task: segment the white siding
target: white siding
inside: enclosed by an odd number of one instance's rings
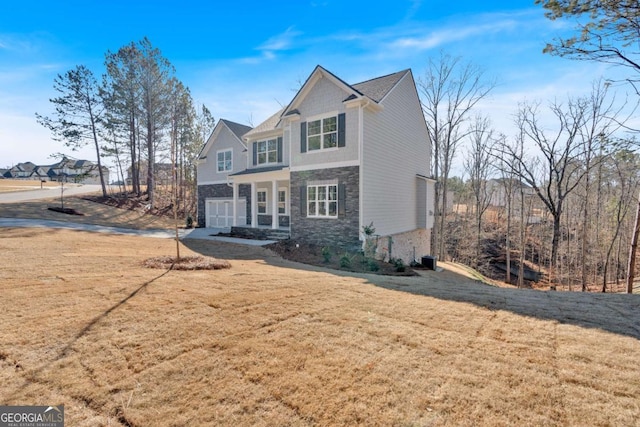
[[[198,181],[199,185],[210,183],[222,183],[227,182],[227,176],[231,173],[235,173],[245,170],[247,166],[246,154],[244,146],[240,143],[238,139],[229,129],[226,125],[220,125],[220,129],[212,134],[210,138],[215,138],[210,147],[208,152],[202,153],[207,159],[201,160],[197,167]],[[217,152],[226,150],[232,148],[232,166],[233,168],[231,172],[217,172]]]
[[[327,165],[333,163],[358,162],[358,108],[345,108],[342,101],[350,95],[327,78],[321,78],[313,87],[298,108],[301,115],[299,120],[292,123],[290,139],[291,155],[291,168],[300,170],[320,164]],[[300,140],[300,122],[307,122],[308,118],[313,118],[328,113],[345,113],[345,147],[328,150],[323,150],[301,153]]]
[[[361,165],[361,172],[363,180],[362,201],[362,220],[364,225],[373,222],[377,235],[390,235],[424,227],[425,219],[418,220],[418,212],[424,214],[424,209],[418,209],[418,182],[417,175],[429,176],[430,146],[428,133],[419,100],[411,74],[407,74],[386,97],[381,103],[385,108],[379,112],[364,111],[364,128],[363,157]]]

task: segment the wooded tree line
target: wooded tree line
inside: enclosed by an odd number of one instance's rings
[[[188,88],[176,78],[174,66],[145,38],[105,54],[105,72],[99,83],[92,70],[81,64],[54,79],[54,88],[59,96],[50,100],[56,108],[52,117],[36,114],[38,121],[51,130],[54,137],[73,149],[91,144],[95,149],[99,167],[103,158],[111,158],[117,169],[118,182],[129,182],[131,191],[139,197],[146,190],[149,207],[154,207],[158,176],[162,173],[174,183],[176,200],[182,201],[182,208],[187,212],[189,203],[193,203],[196,183],[195,168],[196,157],[206,138],[213,128],[214,120],[208,109],[203,105],[197,111]],[[103,196],[107,196],[106,184],[100,167]],[[160,171],[157,165],[169,165]]]
[[[487,118],[472,116],[473,109],[496,85],[484,77],[482,70],[443,53],[438,61],[432,61],[419,84],[433,148],[433,176],[437,179],[435,225],[432,235],[432,251],[442,259],[458,256],[471,265],[480,266],[489,229],[484,222],[486,212],[491,208],[500,219],[507,280],[511,280],[511,257],[518,258],[518,276],[521,285],[525,261],[544,269],[551,284],[563,283],[583,290],[599,282],[602,292],[625,277],[627,292],[631,292],[635,273],[635,255],[640,227],[640,205],[638,201],[638,145],[628,120],[635,110],[638,96],[631,101],[616,99],[611,80],[594,82],[590,95],[540,103],[521,103],[515,115],[516,135],[505,136],[492,129]],[[637,2],[585,0],[537,0],[545,9],[549,19],[577,17],[579,22],[576,37],[556,40],[545,47],[544,52],[576,59],[611,63],[630,69],[632,75],[626,80],[638,95],[636,84],[640,70],[633,47],[640,41],[640,7]],[[463,154],[467,182],[450,180],[451,166],[465,141],[468,148]],[[456,184],[458,201],[465,202],[465,213],[450,213],[448,195],[451,184]],[[503,200],[497,213],[495,191],[499,191]],[[491,185],[491,178],[500,178]]]

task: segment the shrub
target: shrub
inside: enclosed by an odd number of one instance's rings
[[[331,260],[332,256],[331,252],[329,248],[325,246],[325,247],[322,248],[322,254],[324,262],[325,263],[329,263]]]
[[[406,265],[405,265],[403,260],[399,258],[392,258],[388,261],[393,265],[394,265],[396,272],[404,272],[406,269]]]
[[[352,257],[347,253],[345,253],[340,259],[340,267],[343,268],[351,268],[352,262]]]
[[[370,271],[374,272],[378,271],[380,267],[379,266],[376,260],[372,258],[366,258],[366,263],[367,267]]]

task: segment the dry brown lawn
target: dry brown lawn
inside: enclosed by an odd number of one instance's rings
[[[213,271],[172,271],[143,268],[144,259],[173,253],[174,241],[53,229],[0,229],[0,296],[0,404],[64,404],[67,426],[245,426],[378,425],[382,426],[509,425],[629,426],[640,425],[640,296],[602,295],[506,289],[483,285],[453,271],[429,272],[419,277],[387,277],[341,273],[284,261],[267,249],[208,241],[185,240],[183,255],[205,255],[230,260],[232,268]]]
[[[60,207],[60,200],[56,198],[45,200],[31,201],[12,204],[0,204],[0,218],[13,218],[40,219],[101,225],[106,226],[140,229],[165,229],[173,227],[173,221],[164,217],[149,215],[142,212],[115,208],[102,204],[86,200],[73,196],[64,198],[64,207],[74,209],[84,216],[70,215],[48,210],[48,207]]]
[[[8,179],[0,179],[0,193],[6,192],[25,191],[39,189],[41,188],[41,182],[38,180],[9,179]],[[58,187],[61,185],[59,183],[47,181],[42,183],[42,186],[46,188],[51,187]]]

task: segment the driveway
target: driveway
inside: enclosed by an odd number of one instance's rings
[[[61,194],[60,187],[50,187],[48,188],[24,191],[20,191],[4,193],[0,193],[0,203],[16,203],[35,200],[55,198],[59,198]],[[101,192],[101,185],[75,184],[65,184],[64,191],[64,196],[70,196]]]
[[[175,238],[175,230],[171,229],[136,229],[106,226],[84,223],[38,219],[6,218],[0,218],[0,227],[19,228],[51,228],[79,230],[103,233],[130,235],[158,238]],[[179,229],[178,231],[180,240],[187,239],[210,240],[255,246],[264,246],[275,242],[271,240],[258,240],[242,239],[223,236],[218,236],[217,234],[228,230],[216,228],[198,228],[194,229]]]

